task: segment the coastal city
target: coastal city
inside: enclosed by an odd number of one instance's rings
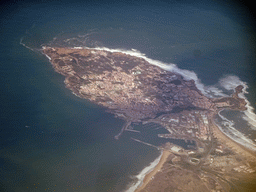
[[[145,178],[141,186],[135,191],[213,191],[241,191],[236,183],[255,183],[255,172],[256,168],[255,153],[238,144],[224,134],[215,122],[216,115],[223,109],[246,110],[246,101],[238,96],[243,89],[241,85],[236,88],[231,97],[208,98],[197,88],[194,80],[187,80],[179,74],[164,70],[157,66],[152,65],[142,58],[129,55],[125,53],[83,48],[43,47],[42,51],[50,60],[55,70],[64,76],[66,86],[76,95],[105,108],[108,112],[125,121],[123,126],[115,139],[120,139],[125,131],[139,132],[131,127],[131,123],[137,123],[145,126],[153,123],[163,127],[167,130],[168,134],[158,134],[159,138],[182,140],[189,144],[187,148],[168,142],[161,146],[155,146],[137,139],[132,140],[155,147],[164,152],[155,172],[150,172]]]

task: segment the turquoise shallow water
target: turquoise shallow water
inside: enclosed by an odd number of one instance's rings
[[[219,13],[214,7],[212,9],[193,5],[182,6],[178,4],[174,6],[145,6],[139,8],[135,5],[128,5],[121,9],[117,9],[118,5],[91,6],[64,6],[49,3],[40,5],[11,7],[1,19],[2,26],[0,39],[2,44],[0,57],[2,63],[0,67],[1,74],[0,127],[0,190],[5,191],[63,191],[69,189],[69,191],[122,191],[134,179],[130,177],[137,174],[159,155],[159,151],[132,141],[129,137],[135,137],[134,133],[125,133],[120,140],[115,140],[114,136],[119,132],[123,122],[99,107],[77,97],[65,88],[63,77],[54,71],[46,57],[36,51],[32,51],[21,45],[20,40],[23,36],[23,42],[30,47],[39,48],[42,43],[48,43],[55,37],[64,39],[91,34],[80,38],[91,46],[105,46],[111,48],[136,49],[144,53],[150,58],[159,60],[168,63],[175,63],[178,67],[194,71],[205,85],[214,85],[226,74],[236,75],[243,81],[248,83],[249,88],[247,97],[255,108],[255,90],[254,61],[253,50],[244,33],[241,23],[236,23],[232,15]],[[162,143],[153,137],[154,132],[148,131],[144,139],[157,143]],[[200,50],[200,55],[196,57],[195,50]]]

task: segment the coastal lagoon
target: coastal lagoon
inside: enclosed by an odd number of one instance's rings
[[[43,44],[57,45],[66,41],[66,46],[85,45],[89,47],[96,47],[123,50],[158,61],[183,73],[181,69],[190,70],[189,74],[198,76],[197,82],[209,97],[218,97],[231,94],[235,85],[244,84],[248,86],[244,95],[250,103],[251,107],[255,109],[256,95],[254,68],[255,59],[252,46],[247,38],[249,34],[243,30],[243,26],[248,24],[240,21],[224,8],[213,6],[206,7],[195,5],[182,5],[178,4],[156,7],[149,5],[140,6],[132,5],[125,5],[126,9],[119,9],[120,5],[110,6],[106,5],[98,6],[79,4],[67,7],[49,3],[39,5],[15,7],[9,9],[1,19],[1,43],[1,86],[0,183],[0,190],[5,191],[67,191],[123,191],[135,185],[141,177],[142,171],[146,166],[154,167],[161,153],[158,149],[133,141],[131,137],[150,142],[156,145],[161,145],[164,141],[155,137],[158,132],[163,134],[165,130],[146,129],[145,125],[136,129],[144,129],[143,134],[125,132],[118,141],[113,138],[120,130],[124,122],[108,113],[102,108],[75,96],[64,85],[64,78],[54,71],[48,59],[38,51]],[[247,137],[254,143],[256,138],[253,123],[247,123],[248,118],[245,113],[223,111],[222,115],[228,119],[232,120],[236,129]],[[184,144],[178,141],[172,141],[179,146]],[[251,121],[255,120],[253,115]]]

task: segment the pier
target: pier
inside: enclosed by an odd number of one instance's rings
[[[125,131],[129,131],[133,132],[140,133],[140,131],[131,129],[125,129]]]
[[[159,151],[160,149],[160,147],[158,147],[152,144],[148,143],[142,141],[131,137],[131,139],[137,142],[150,146],[158,149]]]
[[[120,132],[118,133],[120,134],[118,134],[114,137],[117,141],[119,138],[125,130],[128,130],[126,129],[130,126],[131,122],[132,121],[127,121],[123,126]]]

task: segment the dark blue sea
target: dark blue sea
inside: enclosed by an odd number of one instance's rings
[[[136,182],[136,175],[158,157],[160,153],[157,149],[134,141],[131,137],[140,139],[160,146],[164,141],[155,137],[157,133],[166,133],[162,128],[145,130],[145,126],[136,126],[142,133],[125,132],[118,141],[113,138],[117,135],[125,122],[108,113],[102,108],[75,96],[64,85],[64,78],[53,69],[48,59],[38,51],[42,44],[57,45],[66,42],[66,46],[84,45],[90,47],[103,47],[128,50],[135,49],[143,53],[149,58],[166,63],[174,63],[181,69],[186,69],[195,72],[203,84],[215,93],[230,94],[234,86],[231,82],[237,81],[233,84],[244,82],[248,87],[246,97],[255,110],[256,104],[255,47],[253,29],[250,24],[250,19],[238,5],[218,2],[206,3],[166,3],[162,2],[132,3],[103,3],[96,1],[85,3],[52,2],[26,3],[12,1],[2,5],[0,37],[0,73],[0,191],[11,192],[49,191],[114,192],[123,191]],[[235,117],[242,119],[237,125],[239,130],[245,135],[250,135],[251,140],[256,139],[255,128],[244,120],[243,115],[236,111]],[[232,118],[232,112],[224,112],[224,116]],[[179,141],[170,141],[180,145],[186,145]],[[241,129],[242,123],[246,124],[246,128]],[[77,41],[67,40],[73,38]]]

